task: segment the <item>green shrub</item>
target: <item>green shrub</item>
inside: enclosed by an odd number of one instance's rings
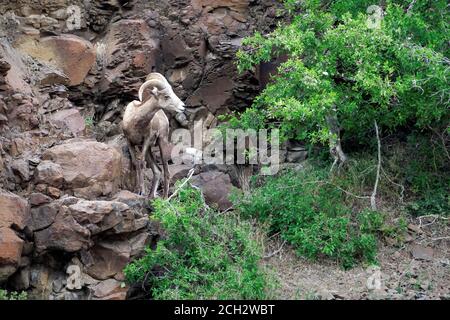
[[[327,170],[314,168],[299,172],[287,172],[275,177],[270,177],[260,186],[252,190],[251,194],[234,200],[241,213],[247,217],[256,217],[261,221],[269,225],[271,233],[281,232],[281,237],[294,246],[298,254],[313,259],[322,256],[330,257],[339,261],[344,268],[350,268],[361,259],[370,263],[376,263],[377,242],[376,233],[382,230],[384,219],[379,212],[365,211],[354,214],[351,208],[345,204],[343,192],[330,183]]]
[[[240,220],[238,216],[232,213],[221,214],[205,206],[201,193],[192,187],[182,188],[175,198],[169,201],[158,199],[153,202],[154,208],[154,213],[152,218],[159,221],[167,234],[163,239],[159,241],[155,250],[148,248],[144,257],[128,265],[124,271],[127,279],[130,283],[145,282],[151,287],[152,299],[262,299],[266,298],[267,279],[264,272],[260,269],[259,263],[262,253],[262,246],[256,239],[255,231],[249,222]]]
[[[335,0],[327,1],[307,0],[302,1],[286,0],[291,16],[288,23],[281,24],[270,34],[255,33],[252,37],[244,39],[242,47],[237,54],[239,71],[250,70],[261,63],[283,56],[288,58],[279,68],[277,76],[255,100],[252,106],[231,122],[245,128],[278,127],[281,131],[281,137],[324,143],[335,140],[337,133],[333,127],[340,127],[343,142],[351,141],[366,145],[373,140],[374,120],[385,130],[391,131],[404,127],[417,128],[436,127],[449,121],[449,98],[448,81],[449,73],[448,46],[449,38],[447,1],[441,0],[432,1],[420,0],[416,1],[400,0],[376,1]],[[371,19],[367,13],[368,7],[377,3],[382,7],[384,14],[379,28],[373,28],[367,22]],[[332,122],[329,117],[336,117]]]
[[[89,116],[85,117],[85,126],[89,128],[95,127],[94,126],[94,117],[92,116]]]
[[[405,187],[405,198],[406,208],[410,214],[416,216],[433,214],[444,215],[449,215],[450,211],[450,165],[447,148],[448,134],[444,132],[441,136],[437,136],[436,133],[430,134],[430,132],[415,132],[407,136],[406,142],[401,144],[397,144],[385,152],[385,160],[384,167],[391,177]]]
[[[23,292],[17,292],[13,291],[9,292],[5,290],[1,289],[0,290],[0,300],[27,300],[27,293],[22,291]]]

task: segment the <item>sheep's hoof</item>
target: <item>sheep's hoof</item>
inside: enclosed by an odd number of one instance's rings
[[[156,192],[152,194],[150,194],[150,198],[153,199],[159,198],[159,194]]]

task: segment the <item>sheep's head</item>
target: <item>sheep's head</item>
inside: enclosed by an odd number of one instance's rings
[[[165,78],[165,77],[158,73],[151,73],[147,78],[145,83],[140,87],[139,92],[139,99],[142,103],[144,91],[148,89],[158,102],[159,105],[162,109],[179,113],[182,113],[185,109],[184,104],[173,91],[172,87]]]

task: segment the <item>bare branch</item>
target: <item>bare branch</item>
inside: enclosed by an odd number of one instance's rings
[[[379,181],[380,177],[381,165],[381,142],[379,134],[379,130],[378,125],[376,120],[375,119],[374,123],[376,134],[378,150],[378,161],[376,178],[374,188],[370,200],[371,198],[371,206],[372,210],[376,211],[377,210],[376,199]]]
[[[264,259],[267,259],[272,257],[279,253],[283,248],[287,241],[285,240],[282,244],[277,250],[273,252],[268,255],[264,256]]]
[[[192,177],[195,171],[195,168],[192,168],[189,172],[188,176],[185,180],[175,191],[168,199],[169,202],[173,197],[175,197],[178,192],[183,188]]]

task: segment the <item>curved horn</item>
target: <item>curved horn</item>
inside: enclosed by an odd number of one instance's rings
[[[139,100],[142,101],[143,101],[143,95],[144,91],[148,88],[152,88],[156,87],[158,90],[162,90],[166,88],[166,83],[158,79],[152,79],[147,81],[143,84],[142,85],[139,90]]]
[[[166,83],[168,83],[167,79],[161,74],[159,73],[151,73],[147,76],[146,81],[153,79],[155,79],[155,78],[165,82]]]

